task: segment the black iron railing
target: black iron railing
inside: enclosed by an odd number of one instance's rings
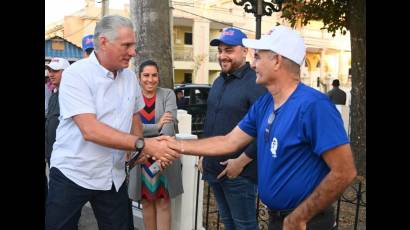
[[[338,200],[336,203],[336,224],[333,229],[344,230],[353,229],[355,230],[361,227],[365,230],[366,218],[366,200],[365,179],[359,177],[345,192]],[[203,214],[203,226],[208,230],[217,230],[224,229],[223,225],[220,221],[220,218],[213,193],[205,180],[204,189],[204,195],[203,210],[206,210]],[[268,229],[268,225],[269,215],[266,206],[257,198],[257,218],[259,229],[263,230]],[[197,201],[199,198],[197,192]],[[198,183],[200,179],[198,175]]]

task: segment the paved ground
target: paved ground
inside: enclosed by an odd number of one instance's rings
[[[92,209],[90,205],[88,204],[83,207],[82,212],[79,223],[79,227],[78,230],[98,230],[98,228],[96,220]],[[137,221],[135,217],[134,220],[134,225],[137,226],[138,226],[138,219]],[[144,229],[133,228],[136,230],[142,230]]]
[[[98,228],[96,220],[93,212],[91,208],[86,206],[84,206],[80,219],[79,224],[79,230],[98,230]]]

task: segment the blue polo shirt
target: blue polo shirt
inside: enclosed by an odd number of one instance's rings
[[[257,155],[258,165],[258,191],[261,199],[271,210],[283,210],[292,209],[296,207],[313,192],[330,170],[326,163],[321,157],[324,152],[338,146],[349,142],[340,113],[326,95],[300,82],[296,89],[282,106],[277,109],[269,133],[264,130],[268,127],[268,119],[273,110],[274,104],[271,93],[266,93],[257,100],[238,126],[249,135],[257,138],[258,151]]]
[[[232,131],[244,117],[254,102],[267,91],[264,87],[256,84],[256,72],[250,67],[249,62],[230,74],[222,73],[214,82],[208,96],[207,103],[207,112],[204,127],[204,136],[207,137],[220,135],[224,135]],[[220,162],[237,157],[244,152],[252,159],[256,159],[256,143],[254,142],[245,148],[226,156],[210,157],[204,157],[203,162],[203,179],[215,179],[223,171],[226,166],[220,164]],[[240,175],[256,183],[257,179],[257,171],[256,160],[254,160],[246,166]],[[225,175],[222,179],[226,179]]]

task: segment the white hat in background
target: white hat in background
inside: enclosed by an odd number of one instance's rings
[[[54,70],[63,70],[70,66],[69,62],[65,59],[56,57],[51,59],[50,63],[49,63],[45,65]]]
[[[245,47],[262,50],[270,50],[293,61],[298,64],[302,65],[304,61],[306,50],[303,39],[296,31],[290,28],[285,26],[280,25],[278,26],[274,26],[271,30],[267,35],[262,35],[260,39],[244,39],[242,40]]]

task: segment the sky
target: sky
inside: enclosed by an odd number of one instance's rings
[[[55,22],[64,18],[64,16],[69,15],[85,7],[85,0],[45,0],[45,25]],[[127,3],[131,0],[110,0],[109,2],[110,8],[122,9],[123,8],[123,4]],[[98,6],[102,5],[100,4],[101,0],[96,0],[96,5]]]

